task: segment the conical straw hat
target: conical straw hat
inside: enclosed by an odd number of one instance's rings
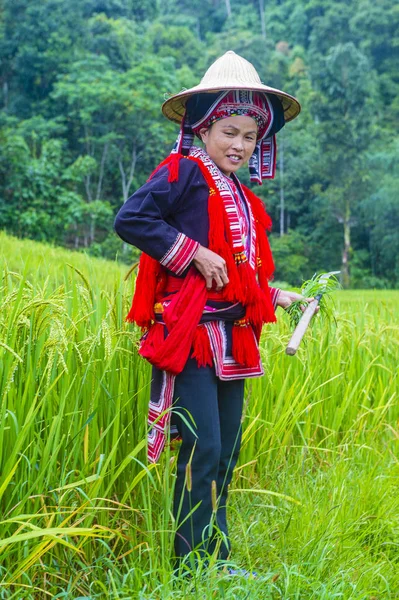
[[[293,119],[299,114],[301,107],[297,99],[287,93],[263,84],[254,66],[247,60],[232,51],[228,51],[211,65],[198,85],[172,96],[162,104],[162,112],[168,119],[180,123],[184,115],[186,103],[189,97],[197,93],[202,93],[242,89],[246,90],[263,92],[276,95],[283,105],[285,122]]]

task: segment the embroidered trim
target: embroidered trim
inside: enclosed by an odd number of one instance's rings
[[[245,317],[241,319],[239,319],[234,321],[234,326],[242,327],[246,327],[249,325],[249,321]]]
[[[218,378],[222,380],[228,380],[258,377],[263,375],[264,371],[260,359],[257,367],[246,367],[237,363],[232,356],[226,356],[226,338],[225,325],[223,321],[212,321],[204,324],[208,332],[214,358],[215,366],[215,371]]]
[[[270,294],[272,303],[275,310],[276,310],[277,306],[277,301],[281,290],[278,288],[269,287]]]
[[[157,403],[150,400],[149,407],[148,422],[150,429],[148,435],[148,458],[149,462],[156,463],[159,459],[166,442],[166,433],[170,424],[171,408],[173,400],[175,380],[175,376],[166,372],[162,372],[163,380],[160,398]]]
[[[233,248],[237,251],[233,254],[246,252],[246,256],[252,268],[255,268],[256,230],[255,219],[248,201],[237,179],[231,184],[204,150],[194,145],[190,150],[189,156],[201,160],[210,173],[222,198],[227,215],[232,236]],[[243,247],[242,232],[240,224],[240,217],[237,202],[241,202],[244,206],[249,219],[247,247]],[[214,193],[211,188],[210,197]]]
[[[247,115],[255,120],[259,128],[257,140],[263,139],[270,130],[273,120],[274,111],[271,103],[267,95],[259,92],[248,90],[227,90],[216,98],[215,102],[211,105],[203,116],[197,121],[191,124],[192,129],[196,134],[203,127],[209,128],[214,122],[227,117],[241,115]]]
[[[200,244],[188,237],[183,233],[179,233],[172,245],[159,262],[162,265],[173,272],[177,275],[181,275],[191,262]]]

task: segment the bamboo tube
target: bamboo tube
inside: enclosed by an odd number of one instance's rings
[[[295,355],[296,352],[305,333],[314,314],[315,313],[321,297],[321,293],[309,303],[292,335],[292,336],[286,348],[286,354],[291,355]]]

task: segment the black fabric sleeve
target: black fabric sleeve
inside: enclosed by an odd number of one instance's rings
[[[117,234],[126,242],[135,246],[163,264],[172,271],[182,271],[187,265],[198,247],[198,242],[195,242],[167,222],[179,208],[182,198],[190,187],[190,183],[199,167],[191,161],[181,159],[179,166],[179,180],[172,183],[168,182],[169,171],[166,166],[161,168],[154,177],[134,193],[119,210],[115,220],[114,227]]]

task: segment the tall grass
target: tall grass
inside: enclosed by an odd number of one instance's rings
[[[290,334],[285,314],[263,334],[262,351],[267,374],[262,379],[247,381],[242,452],[231,489],[230,518],[235,562],[260,572],[261,577],[248,580],[229,578],[210,566],[199,580],[173,577],[169,559],[174,525],[171,516],[174,453],[169,449],[158,466],[148,466],[145,457],[146,414],[150,376],[148,365],[137,356],[138,332],[123,322],[132,296],[132,277],[124,282],[125,269],[115,264],[0,235],[3,274],[0,286],[0,499],[1,505],[0,598],[285,598],[399,598],[398,558],[399,504],[397,491],[399,422],[398,391],[399,326],[397,320],[398,292],[343,292],[336,295],[336,325],[317,319],[297,357],[287,357],[283,351]]]

